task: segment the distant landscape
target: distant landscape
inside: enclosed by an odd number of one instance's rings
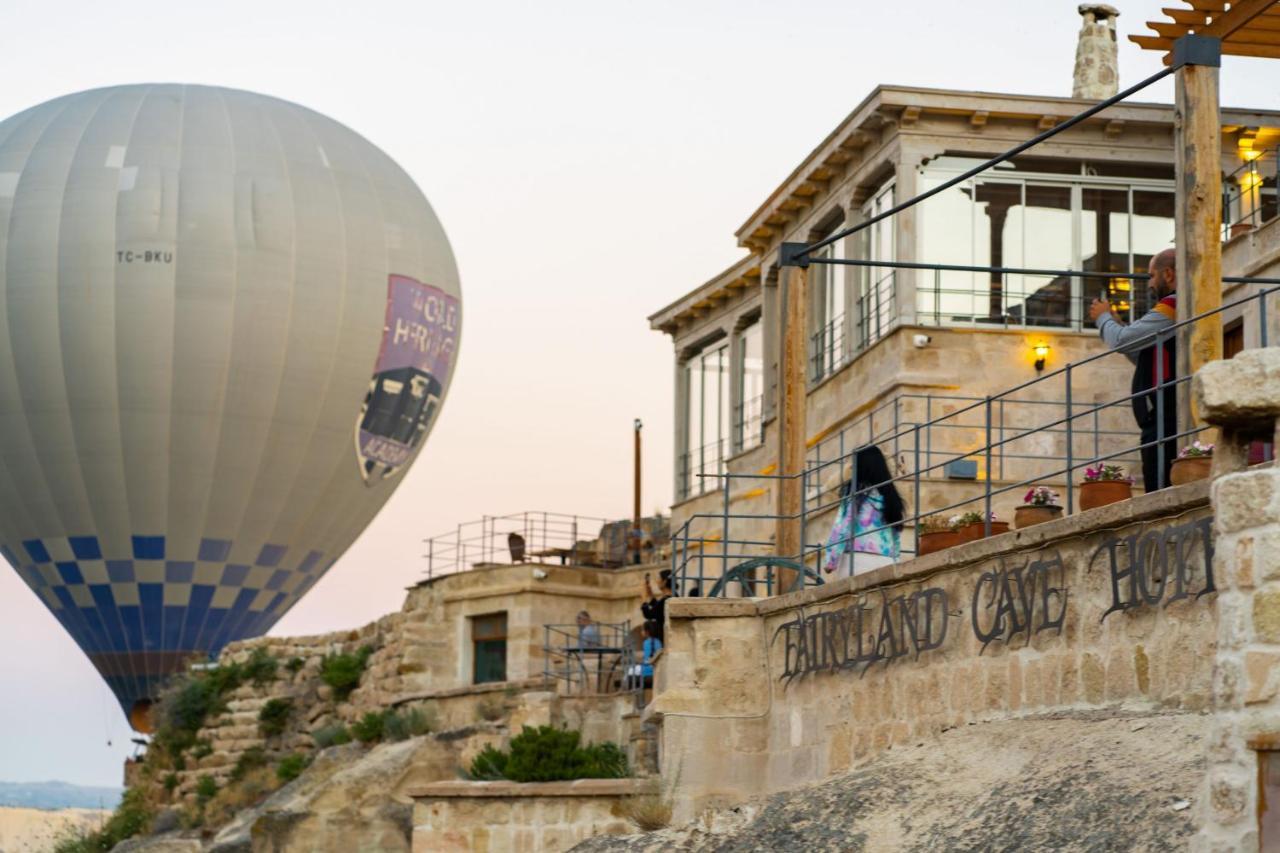
[[[46,810],[52,810],[68,808],[113,810],[120,801],[122,789],[118,787],[101,787],[81,786],[59,781],[20,783],[0,781],[0,807],[17,807]]]

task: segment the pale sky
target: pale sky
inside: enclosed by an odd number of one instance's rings
[[[631,421],[645,420],[645,511],[668,505],[671,495],[673,349],[645,318],[742,256],[732,233],[794,167],[878,82],[1067,96],[1079,23],[1075,0],[916,0],[906,3],[729,0],[621,2],[371,2],[51,3],[5,0],[0,18],[0,118],[68,92],[141,81],[199,83],[247,89],[293,100],[345,123],[393,156],[419,184],[441,218],[456,253],[463,287],[465,335],[450,394],[433,433],[403,485],[360,539],[272,633],[313,633],[360,625],[400,606],[404,588],[422,576],[422,538],[484,515],[540,510],[621,518],[631,513]],[[88,661],[12,571],[0,569],[0,780],[119,784],[130,733],[116,702]],[[1222,76],[1223,103],[1280,110],[1280,62],[1226,58]],[[1115,0],[1122,35],[1138,31],[1168,0]],[[1121,41],[1122,86],[1158,71],[1159,57]],[[1171,101],[1172,82],[1164,81],[1142,99]]]

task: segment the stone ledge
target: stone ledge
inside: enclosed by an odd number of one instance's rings
[[[703,598],[669,598],[666,605],[666,614],[673,619],[754,617],[759,613],[756,600],[750,599],[735,599]]]
[[[459,687],[443,688],[399,695],[391,700],[390,705],[395,706],[414,701],[448,698],[471,695],[480,695],[505,691],[511,689],[526,691],[542,687],[547,683],[541,676],[518,681],[492,682],[481,684],[464,685]]]
[[[767,615],[802,605],[817,603],[854,592],[906,581],[922,580],[941,571],[955,570],[985,560],[1052,544],[1057,541],[1107,529],[1121,527],[1151,519],[1166,517],[1191,509],[1209,506],[1210,480],[1201,480],[1181,486],[1172,487],[1027,528],[956,546],[943,551],[877,569],[868,573],[772,598],[742,601],[761,615]],[[674,600],[668,602],[669,613]]]
[[[491,798],[566,797],[606,797],[635,795],[650,789],[652,781],[627,778],[623,779],[583,779],[571,781],[522,783],[503,781],[472,781],[454,780],[431,783],[407,790],[407,795],[415,800],[450,798]]]

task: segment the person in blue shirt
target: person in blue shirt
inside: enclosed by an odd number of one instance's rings
[[[627,686],[630,690],[639,687],[648,688],[652,687],[653,667],[653,660],[664,645],[658,637],[659,629],[658,623],[654,620],[646,620],[643,625],[642,662],[631,666],[628,675]]]

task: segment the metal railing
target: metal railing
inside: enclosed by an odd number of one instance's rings
[[[819,569],[827,549],[887,530],[902,539],[898,558],[915,552],[913,537],[924,517],[968,510],[980,513],[989,536],[994,503],[1031,486],[1063,484],[1067,514],[1075,511],[1078,472],[1088,467],[1134,459],[1149,451],[1162,488],[1179,442],[1191,440],[1207,427],[1167,428],[1167,408],[1178,393],[1189,393],[1190,377],[1165,376],[1163,353],[1172,347],[1180,331],[1205,318],[1236,310],[1257,322],[1259,346],[1267,347],[1273,298],[1280,288],[1274,286],[1178,323],[1123,348],[1126,353],[1155,348],[1153,387],[1100,399],[1080,399],[1074,390],[1087,370],[1116,354],[1109,349],[990,396],[978,398],[954,411],[935,417],[913,420],[898,417],[891,427],[871,433],[870,441],[885,450],[898,469],[887,482],[860,484],[852,472],[857,446],[825,459],[812,455],[802,472],[792,475],[737,474],[726,472],[718,475],[723,495],[722,511],[694,514],[672,536],[672,565],[677,589],[693,583],[706,590],[738,562],[773,555]],[[857,506],[860,499],[887,485],[897,489],[907,507],[900,525],[879,524],[843,539],[813,539],[811,528],[835,514],[843,499]],[[753,494],[770,493],[781,481],[799,479],[803,497],[798,515],[734,511],[733,504]],[[1124,412],[1138,400],[1153,407],[1154,435],[1141,433],[1137,428],[1100,430],[1095,425],[1110,412]],[[931,446],[930,436],[943,429],[965,430],[978,436],[969,448],[957,450]],[[769,535],[781,521],[799,524],[799,551],[781,554]],[[1024,406],[1042,411],[1044,416],[1010,426],[1002,420],[1001,408]],[[947,466],[963,461],[977,463],[976,478],[969,484],[946,477]],[[1230,282],[1280,284],[1280,279],[1228,278]],[[922,494],[933,486],[935,501],[923,512]],[[1017,470],[1002,467],[1001,458],[1018,460]],[[1020,443],[1028,446],[1026,452],[1009,453]],[[895,400],[880,409],[897,410]],[[839,494],[847,483],[848,498]],[[1049,393],[1060,385],[1063,394]]]
[[[522,513],[483,517],[479,520],[459,524],[451,531],[425,539],[428,577],[466,570],[476,565],[528,561],[532,558],[543,559],[557,559],[570,565],[579,564],[593,555],[586,540],[594,540],[608,520],[596,517],[539,511],[527,511]]]
[[[1223,180],[1223,240],[1229,239],[1239,233],[1240,227],[1256,228],[1278,216],[1277,181],[1279,160],[1275,151],[1260,151],[1258,156],[1247,160]]]
[[[763,443],[765,434],[764,403],[764,397],[762,393],[749,399],[740,401],[736,408],[734,428],[735,426],[736,445],[739,452],[758,446]]]
[[[544,624],[544,678],[559,685],[566,694],[605,694],[634,693],[639,708],[644,687],[644,677],[635,675],[635,667],[640,663],[637,645],[632,635],[631,622],[625,621],[621,623],[592,623],[589,629],[575,624]]]
[[[682,454],[678,457],[677,500],[682,500],[701,494],[715,487],[707,485],[707,477],[713,477],[724,471],[724,464],[726,457],[726,439],[719,439]]]
[[[852,355],[846,348],[845,319],[843,312],[823,324],[810,336],[810,381],[816,383],[837,370],[851,359]]]

